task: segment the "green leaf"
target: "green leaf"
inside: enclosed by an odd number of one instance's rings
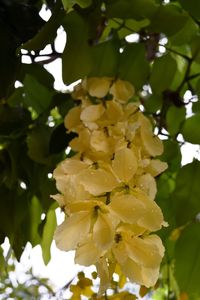
[[[193,112],[195,113],[199,113],[200,111],[200,99],[199,101],[200,97],[200,79],[198,79],[196,83],[196,87],[195,85],[196,90],[196,94],[198,98],[198,101],[193,103],[192,108]]]
[[[121,26],[123,27],[117,31],[119,32],[117,32],[120,39],[124,38],[125,36],[130,35],[130,32],[139,32],[142,28],[147,27],[150,23],[149,19],[145,18],[147,19],[137,20],[139,21],[132,19],[127,19],[125,22],[125,26]],[[116,24],[111,18],[111,22],[116,25]],[[121,25],[123,22],[123,20],[121,20]],[[119,28],[119,25],[118,26]]]
[[[180,132],[180,128],[182,123],[185,119],[186,110],[184,106],[180,107],[172,106],[168,109],[166,117],[167,129],[169,133],[173,136]]]
[[[20,74],[18,74],[18,78],[17,79],[21,82],[23,82],[26,75],[28,74],[32,76],[37,79],[38,82],[48,88],[53,88],[54,80],[54,79],[53,75],[48,72],[43,66],[37,63],[33,63],[29,64],[23,64],[21,65]]]
[[[194,18],[199,19],[200,19],[200,2],[197,0],[178,0],[181,4],[183,8],[191,14]]]
[[[10,89],[13,88],[13,87],[18,69],[20,65],[20,57],[15,54],[16,49],[18,45],[16,43],[16,38],[14,39],[11,32],[12,30],[6,24],[8,23],[6,19],[5,21],[2,20],[0,24],[0,39],[1,43],[0,52],[0,83],[1,81],[0,90],[0,99],[4,97],[8,96]],[[5,16],[5,12],[1,12],[4,14]]]
[[[127,19],[129,18],[133,18],[137,20],[141,20],[147,18],[149,18],[153,16],[157,8],[157,6],[153,0],[107,0],[105,1],[106,7],[106,13],[109,18],[117,17],[118,18],[123,18]]]
[[[191,48],[192,56],[195,61],[195,62],[200,63],[200,37],[198,36],[192,40],[191,44]]]
[[[11,107],[6,104],[0,104],[0,135],[10,135],[11,138],[11,136],[20,135],[20,131],[21,133],[28,125],[31,121],[30,114],[27,109],[23,109],[25,108],[19,106],[17,107]],[[21,91],[20,93],[17,89],[15,95],[16,96],[12,95],[17,98],[17,101],[20,101]]]
[[[62,10],[58,1],[54,11],[48,22],[45,23],[45,24],[37,34],[30,40],[24,44],[23,44],[22,48],[30,51],[32,50],[36,51],[38,50],[42,50],[47,44],[51,44],[54,40],[56,36],[58,27],[61,25],[61,21],[65,14],[63,10]]]
[[[40,237],[38,232],[39,224],[41,223],[41,219],[42,209],[40,202],[36,196],[35,196],[31,199],[30,204],[30,209],[29,207],[30,216],[29,214],[30,229],[29,238],[32,245],[33,246],[37,245],[40,241]]]
[[[62,0],[63,5],[65,10],[70,11],[76,3],[77,4],[80,6],[80,7],[85,8],[91,5],[92,4],[92,0]]]
[[[182,45],[188,43],[190,43],[193,38],[198,34],[198,26],[192,18],[188,17],[188,19],[186,23],[181,30],[180,30],[175,34],[171,36],[169,40],[174,45]]]
[[[200,131],[198,130],[200,122],[200,113],[199,115],[198,113],[194,115],[185,120],[185,121],[183,124],[183,126],[181,132],[183,135],[184,139],[188,142],[192,143],[193,144],[200,144]]]
[[[51,132],[49,127],[44,125],[38,125],[38,126],[32,129],[28,135],[27,138],[28,154],[31,159],[39,163],[45,164],[49,162],[49,144]]]
[[[146,59],[145,54],[145,48],[143,44],[138,44],[134,43],[132,44],[128,44],[121,55],[118,72],[119,78],[123,79],[124,80],[130,81],[135,87],[137,89],[141,88],[146,82],[147,78],[149,74],[149,65]]]
[[[177,90],[177,89],[180,85],[184,79],[185,73],[187,69],[187,64],[188,66],[186,59],[184,58],[180,55],[176,55],[174,56],[176,60],[177,68],[171,84],[170,87],[171,90]],[[180,53],[182,53],[182,47],[173,47],[174,50]],[[185,91],[183,92],[183,88],[181,92],[181,93],[184,93],[179,95],[181,95],[181,97],[185,92]]]
[[[171,202],[173,206],[177,224],[180,225],[184,224],[193,219],[200,211],[199,191],[200,185],[199,187],[200,169],[200,162],[196,160],[191,163],[186,165],[180,169],[176,179],[176,187],[174,192],[172,196]]]
[[[110,40],[105,42],[104,42],[97,45],[93,47],[92,52],[93,63],[93,67],[90,73],[89,72],[89,76],[97,76],[101,77],[102,76],[115,77],[117,73],[117,70],[120,52],[119,54],[119,48],[120,46],[117,40]]]
[[[66,15],[64,20],[63,25],[67,33],[67,41],[66,46],[63,53],[63,62],[62,66],[63,76],[63,80],[67,85],[77,80],[82,78],[87,75],[91,71],[93,64],[91,52],[91,48],[88,43],[89,37],[89,25],[87,21],[80,16],[74,11]]]
[[[157,32],[164,33],[168,36],[174,35],[175,34],[182,29],[185,24],[186,24],[188,20],[188,16],[181,11],[175,4],[168,4],[166,5],[161,5],[153,16],[151,23],[149,27],[149,30],[153,32]]]
[[[46,217],[46,221],[43,229],[42,242],[41,240],[42,253],[43,259],[45,264],[47,265],[50,260],[51,257],[50,248],[53,238],[54,233],[56,226],[56,216],[55,211],[54,209],[50,209],[47,214]]]
[[[182,158],[179,144],[176,141],[166,140],[164,142],[163,140],[164,148],[164,152],[161,156],[160,158],[162,161],[166,161],[168,164],[168,171],[173,172],[173,173],[178,171],[180,168],[181,164],[181,160]]]
[[[161,95],[152,94],[152,96],[151,94],[148,98],[147,97],[144,101],[145,110],[149,113],[155,113],[159,110],[161,109],[163,100],[161,96]]]
[[[40,83],[32,76],[28,74],[27,74],[24,81],[24,102],[27,108],[28,107],[32,107],[38,114],[42,113],[45,109],[47,109],[51,102],[52,98],[52,92]]]
[[[195,300],[200,299],[199,271],[200,269],[200,224],[191,224],[185,228],[177,242],[175,248],[175,276],[181,292],[186,292],[188,295],[188,299]]]
[[[193,103],[192,108],[193,113],[200,113],[200,102],[198,99],[198,101]]]
[[[170,85],[173,80],[174,76],[176,72],[177,66],[176,60],[169,54],[168,54],[156,59],[153,65],[152,72],[150,78],[150,84],[152,88],[153,92],[161,93],[163,91],[167,89],[169,89]]]
[[[51,136],[49,144],[49,152],[52,154],[58,153],[66,149],[72,139],[78,135],[72,132],[69,133],[68,134],[63,122],[56,127],[55,128],[52,133]]]

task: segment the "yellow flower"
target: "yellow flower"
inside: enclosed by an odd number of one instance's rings
[[[149,164],[146,166],[145,171],[149,173],[154,177],[158,176],[160,174],[166,170],[168,166],[166,162],[163,162],[157,159],[154,159],[150,160]]]
[[[81,247],[88,248],[88,242],[91,246],[91,242],[88,238],[90,233],[92,234],[92,238],[95,245],[100,251],[104,251],[110,248],[113,243],[114,239],[115,229],[119,221],[113,216],[111,219],[108,208],[103,202],[96,200],[84,200],[86,201],[70,203],[69,207],[70,215],[66,219],[61,225],[57,227],[55,234],[55,239],[57,246],[59,249],[67,251],[76,249],[77,247]],[[81,260],[84,264],[83,256],[80,255],[80,249],[79,254],[79,261]],[[85,257],[86,265],[87,263],[87,254]],[[89,257],[90,255],[89,251],[88,253]]]
[[[112,78],[107,77],[97,78],[99,77],[95,77],[91,78],[85,78],[82,83],[83,86],[85,90],[87,90],[89,94],[93,97],[101,98],[105,97],[109,90],[112,80]]]
[[[163,215],[161,210],[154,200],[149,199],[147,195],[139,190],[134,190],[129,193],[117,193],[111,196],[111,201],[109,205],[109,209],[111,210],[113,214],[117,216],[122,222],[132,224],[136,224],[150,231],[154,231],[158,230],[162,227],[163,223]]]
[[[91,212],[89,211],[81,211],[66,218],[66,219],[62,224],[58,226],[55,232],[54,237],[57,247],[61,250],[67,251],[75,249],[78,243],[87,238],[90,229],[90,225],[91,221],[90,220]]]
[[[132,97],[133,97],[135,91],[133,86],[130,82],[126,81],[124,81],[119,79],[115,81],[110,89],[110,93],[113,95],[114,99],[121,103],[125,103]]]
[[[94,264],[96,264],[99,259],[99,257],[103,254],[101,250],[97,248],[92,237],[92,234],[89,234],[87,238],[81,243],[78,246],[75,256],[75,263],[86,266],[90,266]]]
[[[101,162],[98,168],[97,169],[91,168],[89,168],[81,172],[79,176],[80,183],[83,185],[86,191],[95,196],[98,196],[107,192],[109,192],[113,190],[113,188],[117,187],[119,183],[117,179],[114,175],[112,171],[111,166],[109,166],[109,164]]]
[[[100,284],[99,288],[98,295],[102,295],[106,290],[107,289],[108,289],[110,285],[111,277],[109,271],[108,264],[106,258],[104,256],[100,258],[95,265],[96,265],[98,277],[100,278]]]
[[[80,118],[84,123],[87,122],[94,122],[98,120],[103,114],[105,111],[105,109],[102,104],[97,104],[95,105],[90,105],[83,109],[81,113]]]
[[[115,240],[115,245],[112,249],[113,253],[123,272],[130,280],[144,286],[149,287],[154,285],[158,279],[160,263],[164,254],[164,248],[160,239],[157,235],[142,236],[136,235],[130,231],[123,231],[123,227],[122,230],[116,233]]]
[[[65,127],[70,131],[75,131],[76,133],[77,129],[81,126],[80,116],[81,112],[81,108],[80,106],[76,106],[72,108],[71,108],[67,115],[65,116],[64,123]]]
[[[140,124],[141,124],[140,132],[141,140],[143,144],[144,149],[147,153],[149,155],[154,157],[155,156],[161,155],[163,152],[163,144],[161,140],[156,136],[154,136],[152,130],[152,126],[149,120],[141,113],[139,115]]]
[[[153,176],[147,173],[146,174],[142,174],[142,175],[137,177],[135,182],[138,188],[145,192],[148,196],[150,199],[154,200],[157,192],[157,189],[156,182]]]
[[[115,152],[114,160],[112,162],[112,167],[115,174],[121,182],[126,183],[128,183],[136,172],[138,164],[137,163],[137,159],[134,153],[131,149],[127,148],[124,148]]]
[[[78,153],[72,158],[64,160],[55,170],[53,174],[59,194],[52,196],[65,211],[66,219],[57,229],[55,233],[55,240],[58,247],[63,250],[76,250],[75,259],[76,263],[87,266],[95,263],[100,279],[100,295],[108,288],[117,263],[122,271],[130,280],[149,287],[155,284],[159,273],[159,266],[164,253],[164,249],[158,236],[149,234],[166,225],[163,219],[163,215],[161,210],[154,200],[157,190],[156,183],[154,178],[167,168],[167,164],[157,159],[151,159],[163,152],[163,143],[153,133],[151,121],[139,110],[139,104],[129,101],[134,95],[135,91],[131,83],[119,79],[115,80],[107,77],[96,78],[85,78],[75,89],[72,97],[81,100],[80,105],[71,109],[65,118],[64,123],[69,132],[76,132],[77,136],[70,143],[70,147]],[[80,289],[75,289],[73,299],[80,299],[81,294]],[[130,295],[122,293],[116,297],[125,299]]]
[[[79,136],[74,138],[74,139],[70,141],[69,145],[73,150],[78,152],[80,153],[87,152],[89,150],[90,144],[90,131],[86,128],[84,128],[79,131]]]
[[[101,151],[105,153],[111,154],[111,156],[113,151],[112,146],[112,138],[108,137],[104,131],[102,130],[94,130],[91,134],[90,141],[91,149],[94,151]]]

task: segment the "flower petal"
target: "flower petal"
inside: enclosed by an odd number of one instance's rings
[[[166,162],[163,162],[157,159],[153,159],[155,160],[151,160],[149,164],[146,168],[146,172],[150,173],[153,177],[159,176],[158,175],[166,170],[168,166]]]
[[[155,231],[161,229],[162,225],[164,225],[163,215],[161,210],[159,206],[157,205],[155,201],[151,200],[146,194],[139,190],[136,190],[132,191],[133,196],[142,202],[145,208],[141,217],[138,221],[138,225],[147,229],[151,231]]]
[[[94,77],[92,78],[88,78],[84,79],[83,83],[82,83],[84,88],[85,88],[92,97],[102,98],[105,97],[109,90],[110,84],[111,86],[112,79],[107,77],[97,78],[99,77]]]
[[[144,174],[140,176],[139,176],[136,181],[136,185],[143,191],[147,194],[149,198],[153,200],[155,197],[157,192],[157,188],[155,179],[149,174]]]
[[[80,172],[89,166],[88,165],[82,161],[75,159],[71,158],[67,158],[59,164],[57,168],[54,170],[53,175],[53,176],[56,180],[59,176],[70,175],[76,174]]]
[[[132,260],[141,265],[148,268],[156,268],[159,266],[163,256],[160,255],[160,249],[162,246],[161,240],[160,242],[160,246],[158,249],[158,241],[154,242],[156,238],[160,240],[155,234],[153,238],[147,237],[142,237],[144,238],[138,237],[133,237],[130,235],[129,239],[126,239],[126,244],[127,254]]]
[[[81,113],[80,118],[83,122],[94,122],[98,120],[102,115],[105,111],[105,109],[102,104],[98,104],[94,105],[90,105],[83,109]]]
[[[135,91],[133,86],[130,82],[118,79],[118,80],[115,81],[110,89],[110,93],[113,95],[114,99],[121,103],[125,103],[126,102],[133,96]]]
[[[162,141],[156,136],[153,135],[152,126],[149,120],[143,114],[139,114],[139,119],[141,124],[140,135],[141,133],[141,138],[145,151],[151,156],[157,156],[162,154],[164,149]]]
[[[128,183],[128,182],[133,176],[136,172],[137,168],[137,161],[136,157],[134,153],[131,149],[125,148],[123,148],[115,153],[115,156],[113,161],[112,162],[112,166],[115,173],[122,182],[124,182]]]
[[[80,106],[76,106],[71,109],[70,110],[66,116],[64,120],[64,124],[67,129],[71,131],[73,130],[76,131],[75,129],[81,125],[80,116],[81,112],[81,108]]]
[[[145,204],[144,204],[135,197],[130,194],[124,194],[120,195],[116,195],[111,198],[111,202],[109,205],[110,210],[116,215],[117,215],[120,220],[126,223],[128,223],[132,224],[137,223],[139,219],[143,216],[145,209]]]
[[[81,183],[87,191],[93,195],[97,196],[102,194],[108,192],[112,191],[114,188],[118,186],[118,182],[111,172],[109,172],[103,169],[99,168],[100,169],[89,169],[85,170],[80,174],[79,179]]]
[[[105,133],[101,130],[94,130],[91,134],[90,142],[91,146],[92,149],[96,151],[101,151],[107,153],[111,152],[111,148],[109,144],[109,139]]]
[[[58,248],[65,251],[74,250],[79,242],[86,238],[87,234],[89,233],[91,220],[90,213],[88,212],[79,212],[77,213],[72,215],[68,218],[60,225],[56,229],[54,237],[56,244]]]
[[[77,247],[75,258],[75,263],[86,266],[90,266],[96,263],[99,258],[101,255],[102,254],[100,250],[96,247],[94,242],[91,237],[90,237]]]
[[[98,215],[97,220],[94,225],[93,230],[93,238],[96,245],[100,250],[106,250],[110,248],[114,241],[115,228],[112,222],[111,216],[107,213],[103,213],[100,211],[98,211]]]
[[[129,259],[128,258],[124,265],[120,265],[123,272],[130,280],[131,281],[136,283],[142,285],[146,286],[148,288],[155,285],[159,275],[159,268],[152,269],[150,268],[145,268],[136,263],[133,260]]]

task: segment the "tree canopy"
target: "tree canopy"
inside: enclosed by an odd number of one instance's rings
[[[200,287],[199,283],[200,269],[200,226],[199,222],[200,204],[200,162],[196,159],[184,166],[181,165],[181,148],[185,143],[200,144],[200,2],[196,0],[179,0],[175,1],[149,0],[36,0],[2,0],[0,6],[0,144],[0,245],[7,236],[18,261],[28,240],[33,246],[41,244],[44,262],[48,263],[50,259],[50,248],[56,225],[55,211],[57,204],[50,196],[56,193],[56,186],[51,174],[59,162],[73,155],[73,151],[65,151],[76,134],[67,132],[64,123],[64,118],[75,103],[69,90],[59,91],[54,88],[54,78],[44,66],[58,59],[62,60],[62,80],[67,86],[84,77],[106,77],[119,78],[132,84],[136,90],[132,102],[139,102],[145,115],[154,122],[155,132],[164,142],[164,153],[158,158],[168,163],[168,169],[156,178],[158,191],[156,197],[156,201],[163,211],[164,217],[169,226],[158,231],[165,247],[165,256],[162,263],[159,286],[168,295],[158,294],[156,299],[200,299]],[[59,27],[66,32],[67,41],[63,52],[59,52],[54,45]],[[44,21],[39,14],[43,6],[52,13],[48,21]],[[23,57],[29,57],[30,63],[24,63]],[[40,52],[48,45],[51,50]]]

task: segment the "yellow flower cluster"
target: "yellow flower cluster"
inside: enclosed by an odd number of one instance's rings
[[[160,263],[164,253],[164,248],[160,239],[157,235],[149,233],[159,230],[164,224],[162,212],[154,200],[156,193],[156,183],[154,178],[167,168],[167,164],[153,157],[163,153],[163,143],[153,134],[151,122],[146,118],[137,105],[130,101],[134,94],[134,87],[128,82],[105,77],[84,79],[75,89],[73,96],[77,101],[77,105],[69,111],[65,119],[65,125],[68,131],[77,133],[77,137],[71,141],[70,146],[77,154],[61,162],[54,172],[54,176],[59,194],[53,196],[65,212],[67,218],[57,229],[55,233],[55,240],[58,248],[67,251],[76,249],[75,262],[85,266],[96,265],[97,271],[100,278],[100,294],[108,288],[113,272],[120,268],[121,272],[132,281],[147,287],[153,286],[158,279]]]

